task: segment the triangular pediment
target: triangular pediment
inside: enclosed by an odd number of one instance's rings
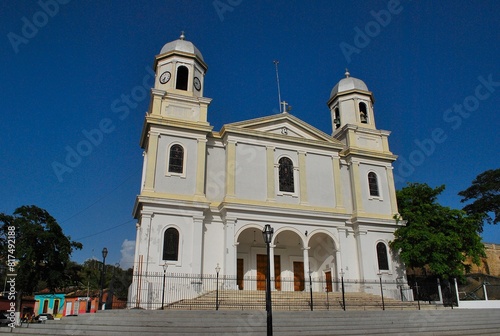
[[[242,131],[247,130],[253,132],[257,132],[266,134],[283,136],[300,139],[333,143],[341,143],[335,139],[311,125],[288,113],[282,113],[275,115],[253,119],[234,123],[226,124],[223,128],[223,130],[233,130],[237,129]]]

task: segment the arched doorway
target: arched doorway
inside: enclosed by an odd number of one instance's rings
[[[319,231],[311,234],[308,241],[309,251],[309,268],[311,275],[315,280],[313,286],[313,290],[318,291],[333,291],[333,280],[338,278],[337,269],[337,245],[332,237],[328,233]]]

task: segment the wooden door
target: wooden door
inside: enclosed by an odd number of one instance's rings
[[[327,272],[325,272],[326,284],[326,291],[328,292],[332,292],[332,281],[331,272],[329,271]]]
[[[239,290],[243,290],[244,288],[243,273],[244,267],[244,263],[243,259],[239,258],[237,260],[237,285]]]
[[[294,281],[294,291],[304,291],[305,287],[304,274],[304,263],[300,261],[295,261],[294,263],[293,261]]]
[[[281,290],[281,272],[280,261],[280,257],[279,255],[275,255],[274,258],[274,265],[275,283],[275,289],[279,291]]]
[[[266,280],[267,264],[267,255],[259,254],[257,256],[257,290],[265,290],[266,288],[266,283],[265,278]]]

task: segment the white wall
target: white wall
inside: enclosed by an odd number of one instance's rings
[[[266,148],[263,146],[252,145],[243,143],[237,143],[236,148],[236,164],[235,191],[236,197],[241,199],[258,200],[265,201],[267,197],[267,171]]]
[[[335,187],[333,177],[333,166],[332,157],[309,153],[306,156],[307,195],[309,204],[314,206],[335,207],[336,200],[335,199]]]
[[[155,185],[154,187],[156,192],[190,195],[195,194],[197,161],[197,141],[192,139],[162,135],[159,139],[157,158],[157,163],[155,177]],[[182,145],[186,153],[185,162],[185,177],[175,175],[167,176],[168,163],[167,160],[169,147],[172,143],[178,143]]]

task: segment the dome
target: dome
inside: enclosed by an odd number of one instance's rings
[[[193,43],[185,40],[185,37],[183,32],[182,31],[180,38],[174,41],[168,43],[163,46],[160,52],[160,54],[169,53],[167,52],[175,51],[179,51],[196,55],[197,56],[203,61],[203,57],[200,51],[195,47]]]
[[[346,70],[346,78],[341,79],[334,87],[331,92],[330,97],[331,98],[338,94],[339,93],[347,91],[354,90],[369,91],[365,83],[361,80],[356,78],[350,77],[350,73]]]

